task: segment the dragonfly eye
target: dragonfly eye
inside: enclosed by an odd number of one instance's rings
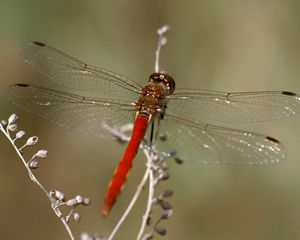
[[[169,75],[165,73],[152,73],[149,78],[149,82],[158,83],[162,83],[166,86],[169,91],[169,94],[172,94],[174,92],[176,84],[175,83],[174,79]]]

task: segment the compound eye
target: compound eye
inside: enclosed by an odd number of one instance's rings
[[[170,75],[166,74],[164,74],[164,81],[167,86],[168,86],[170,93],[171,94],[174,92],[176,85],[174,80]]]

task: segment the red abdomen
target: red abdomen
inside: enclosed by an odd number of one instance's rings
[[[104,206],[102,209],[102,215],[107,216],[110,210],[117,198],[126,180],[129,170],[131,169],[133,160],[137,153],[140,144],[145,134],[148,124],[149,116],[143,114],[139,114],[135,121],[133,130],[132,135],[124,154],[118,166],[115,171],[113,176],[109,184],[105,199]]]

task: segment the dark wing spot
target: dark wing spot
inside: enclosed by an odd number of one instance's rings
[[[280,141],[272,137],[268,136],[267,135],[266,140],[268,140],[277,144],[281,143],[280,142]]]
[[[22,87],[29,87],[29,85],[24,83],[19,83],[14,85],[17,85],[15,86]]]
[[[293,92],[287,91],[282,91],[282,94],[290,96],[296,96],[297,94]]]
[[[37,41],[33,41],[33,44],[43,47],[47,46],[43,43]]]

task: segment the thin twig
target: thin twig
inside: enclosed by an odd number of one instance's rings
[[[153,167],[153,153],[150,153],[149,155],[149,151],[145,149],[143,151],[147,159],[147,169],[149,169],[149,192],[146,210],[143,216],[142,224],[141,225],[137,238],[137,240],[140,240],[142,237],[145,230],[146,225],[150,214],[152,204],[154,201],[154,185],[155,187],[154,180],[154,175],[152,165]]]

